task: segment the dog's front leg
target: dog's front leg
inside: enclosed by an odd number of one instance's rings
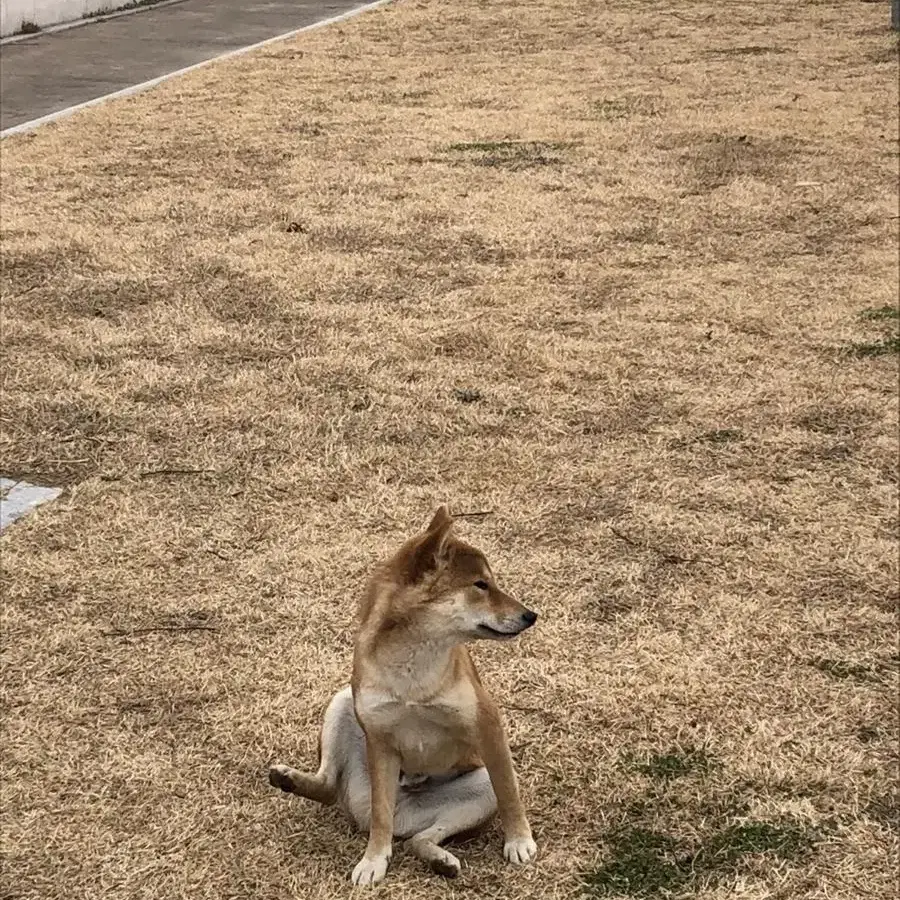
[[[520,797],[511,754],[499,712],[492,704],[483,706],[480,712],[478,724],[480,751],[497,798],[497,803],[505,838],[504,855],[507,860],[518,865],[531,861],[537,855],[537,848]]]
[[[352,880],[355,885],[375,885],[384,878],[391,855],[396,797],[401,765],[400,756],[378,736],[367,734],[366,739],[368,769],[371,788],[371,818],[368,844],[364,855],[353,871]]]

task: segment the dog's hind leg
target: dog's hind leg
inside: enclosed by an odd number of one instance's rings
[[[425,861],[435,873],[454,878],[460,871],[460,862],[454,855],[438,845],[442,842],[455,835],[475,828],[487,821],[497,809],[497,801],[486,769],[479,768],[470,772],[419,790],[402,794],[399,800],[395,822],[395,835],[406,838],[405,849]]]
[[[332,805],[338,798],[339,779],[344,765],[343,754],[348,730],[358,727],[354,716],[351,690],[348,686],[333,698],[326,711],[320,736],[320,757],[318,771],[314,774],[305,773],[285,765],[272,765],[269,770],[269,781],[271,785],[289,793],[293,793],[326,805]]]

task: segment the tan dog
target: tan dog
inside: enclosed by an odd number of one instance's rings
[[[351,685],[335,696],[327,709],[320,737],[320,767],[314,776],[279,764],[270,768],[269,779],[274,786],[325,804],[338,803],[369,839],[365,854],[352,873],[353,884],[376,884],[384,878],[392,852],[392,837],[406,838],[406,847],[442,875],[455,876],[461,867],[457,858],[439,846],[443,840],[486,822],[498,808],[505,834],[504,855],[512,863],[526,863],[538,852],[521,801],[500,713],[482,685],[464,643],[477,639],[509,640],[535,623],[537,615],[499,589],[484,554],[453,536],[451,517],[444,506],[438,509],[426,531],[408,540],[393,557],[379,566],[371,580],[361,610]]]

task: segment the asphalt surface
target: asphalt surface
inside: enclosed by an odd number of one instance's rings
[[[287,2],[244,2],[240,0],[184,0],[178,3],[55,32],[50,32],[0,46],[0,131],[184,68],[226,53],[344,13],[363,5],[362,0],[294,0]]]

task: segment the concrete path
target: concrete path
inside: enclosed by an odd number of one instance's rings
[[[236,0],[187,0],[65,30],[42,34],[0,46],[0,131],[205,61],[218,56],[349,11],[364,5],[363,0],[286,0],[279,2]]]
[[[33,485],[23,481],[16,481],[12,479],[0,478],[0,531],[37,506],[54,499],[61,494],[61,488],[49,488]]]

